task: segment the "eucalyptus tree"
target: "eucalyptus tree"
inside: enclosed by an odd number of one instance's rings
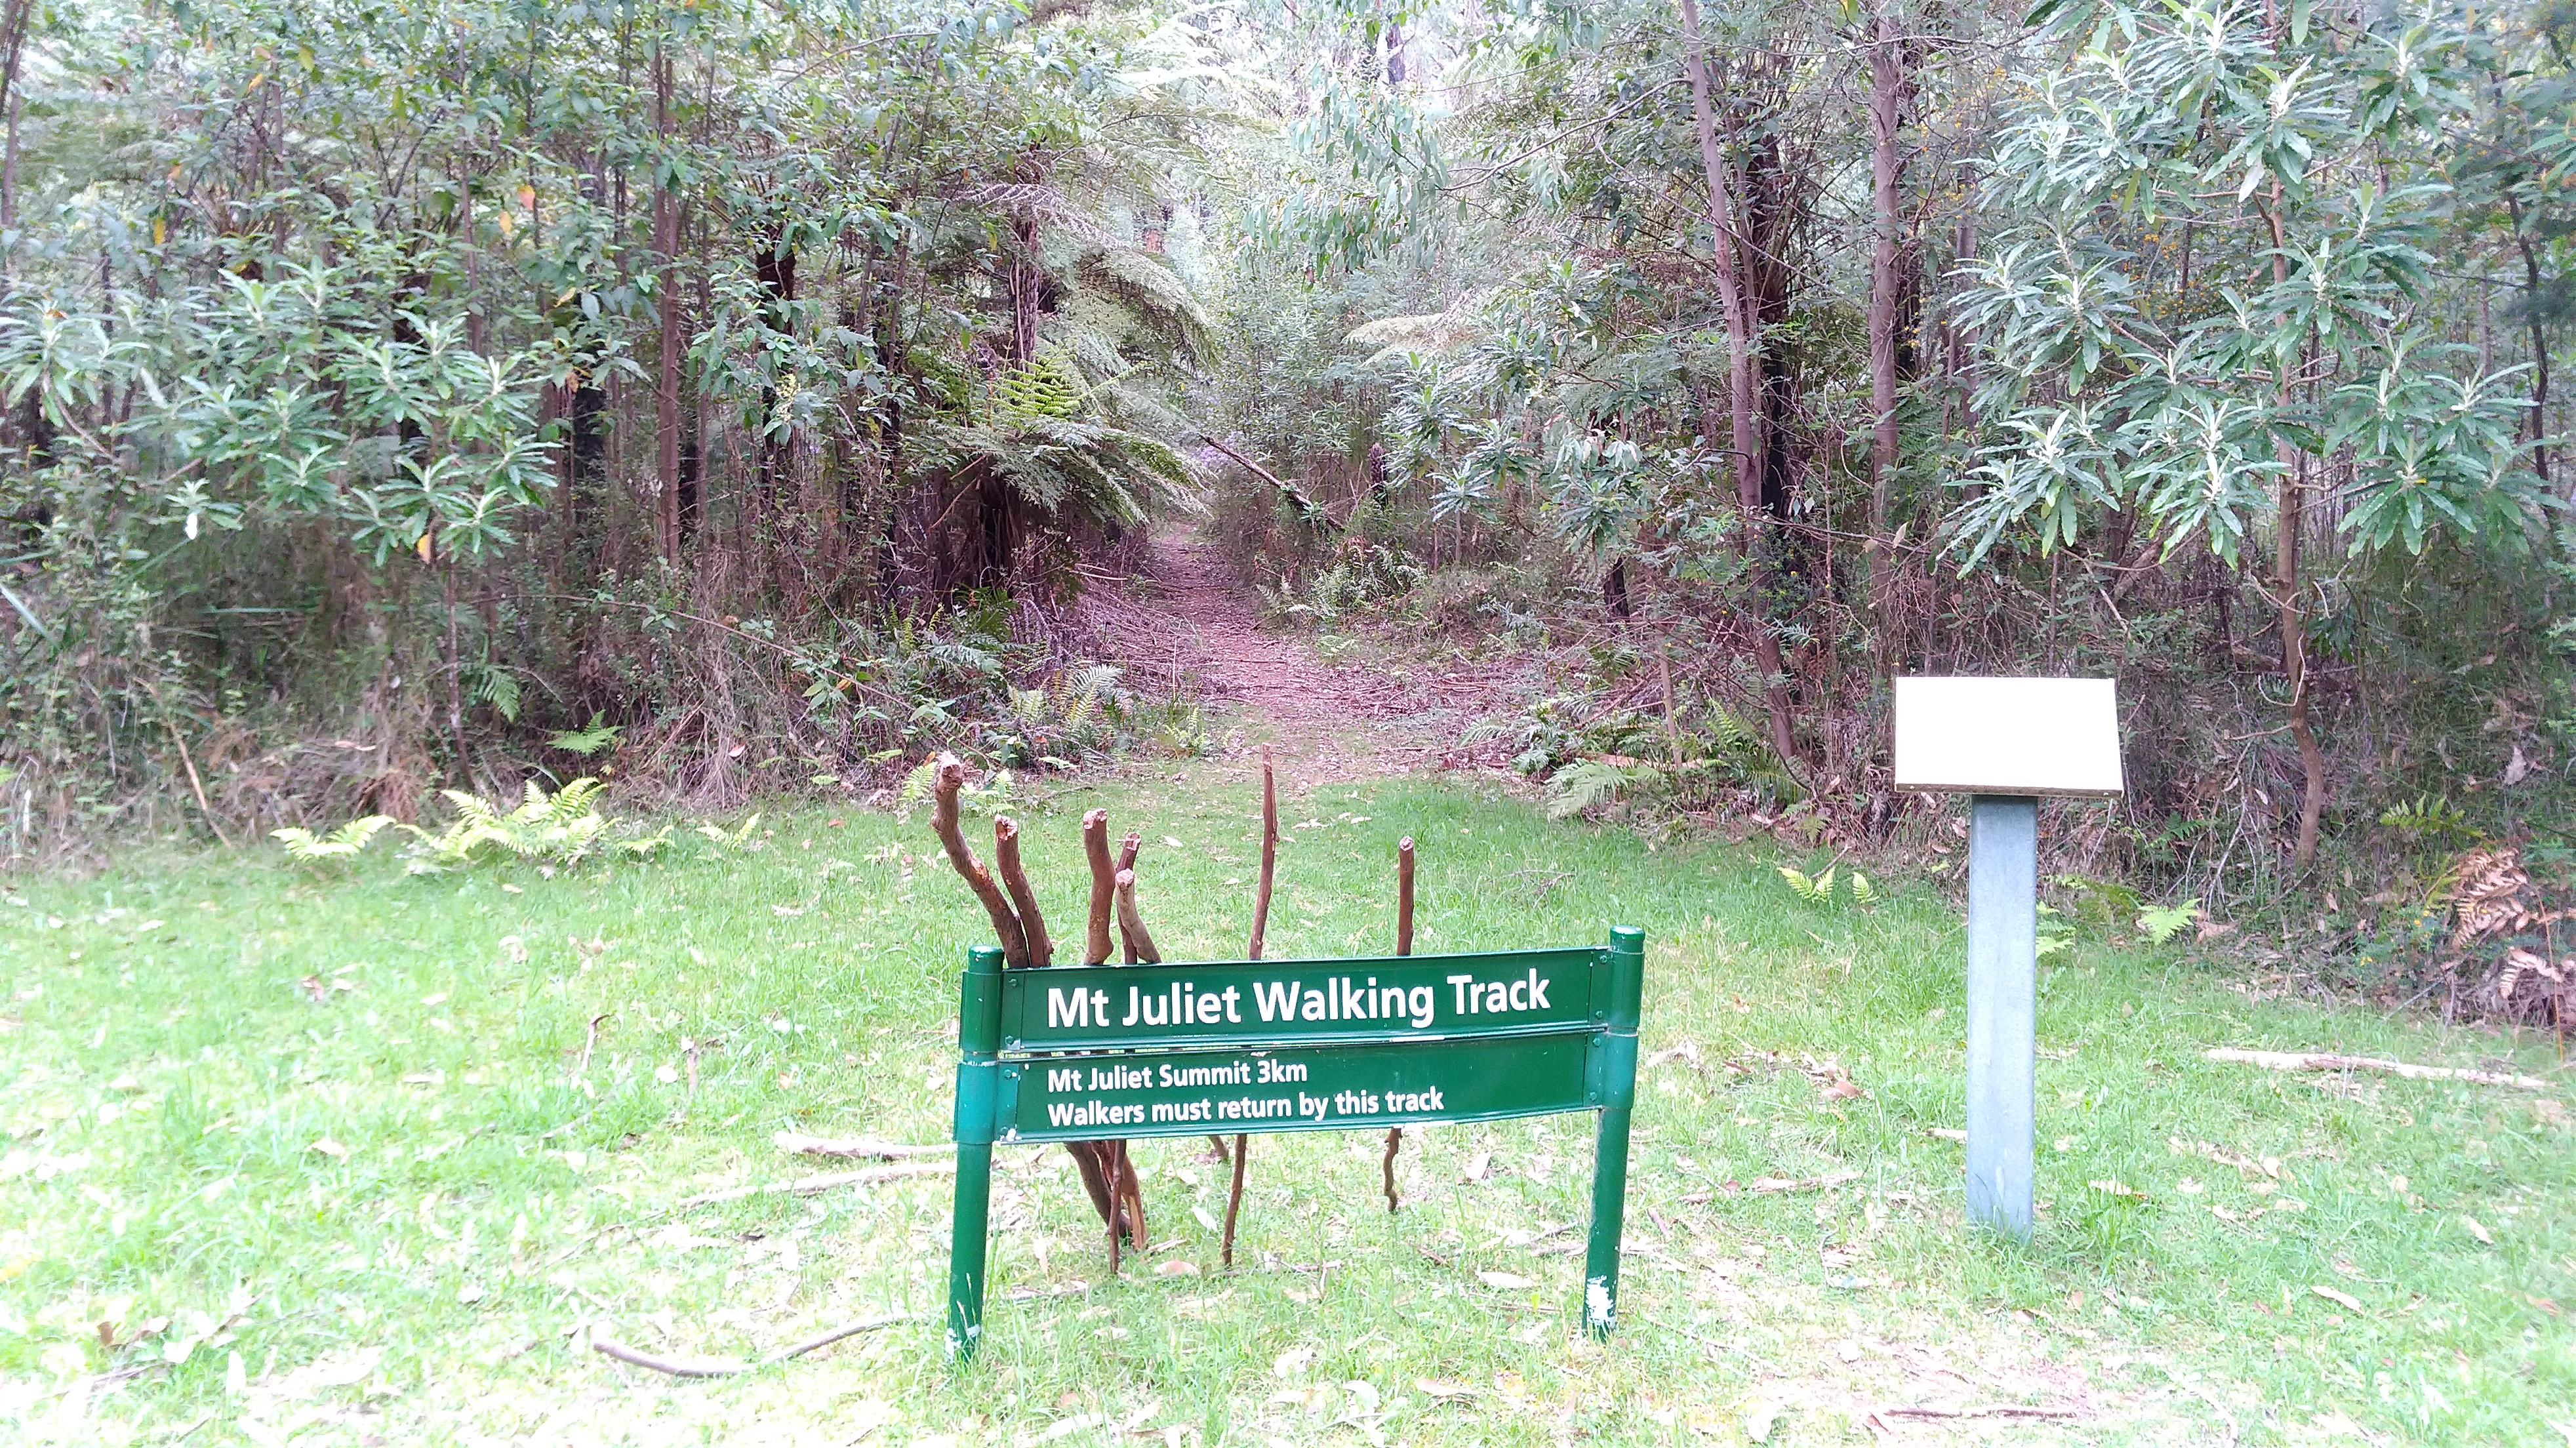
[[[1989,206],[2014,221],[1979,262],[1965,316],[1983,337],[1979,407],[1994,435],[1957,517],[1956,553],[1971,568],[2007,539],[2030,539],[2043,555],[2118,516],[2144,519],[2153,558],[2206,548],[2233,565],[2251,548],[2268,547],[2285,720],[2305,778],[2293,852],[2302,865],[2314,858],[2329,783],[2312,715],[2307,641],[2315,586],[2302,546],[2331,530],[2355,557],[2396,548],[2417,555],[2445,535],[2466,547],[2511,554],[2531,543],[2548,495],[2528,464],[2526,367],[2484,368],[2474,349],[2448,338],[2430,250],[2453,201],[2440,169],[2447,119],[2463,110],[2470,41],[2466,18],[2439,9],[2393,12],[2193,0],[2141,7],[2116,0],[2043,4],[2027,67],[2031,93],[2008,111],[1991,157]]]
[[[530,694],[554,717],[688,718],[689,668],[722,652],[635,620],[767,611],[827,639],[853,614],[939,604],[976,585],[1048,586],[1066,538],[1185,501],[1196,480],[1177,452],[1176,380],[1199,364],[1207,324],[1191,286],[1153,244],[1167,206],[1190,201],[1198,135],[1229,99],[1197,22],[1144,8],[1044,17],[1009,2],[744,5],[737,0],[439,0],[423,5],[206,0],[185,6],[9,7],[0,34],[20,82],[0,184],[8,276],[0,302],[0,501],[17,565],[9,625],[48,662],[5,670],[0,709],[85,715],[50,759],[149,760],[152,753],[77,742],[160,727],[161,714],[84,705],[141,688],[202,719],[224,692],[364,712],[389,767],[422,775],[470,770],[475,725],[506,734]],[[91,646],[116,637],[161,639],[154,649]],[[313,622],[282,645],[277,619]]]

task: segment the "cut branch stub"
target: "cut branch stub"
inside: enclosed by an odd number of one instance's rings
[[[1237,1218],[1243,1194],[1248,1153],[1248,1134],[1237,1134],[1234,1139],[1231,1181],[1222,1231],[1221,1265],[1229,1269],[1233,1266]]]
[[[1160,963],[1160,954],[1145,926],[1137,906],[1135,889],[1136,879],[1133,870],[1120,870],[1116,876],[1116,902],[1118,923],[1127,963]]]
[[[1131,871],[1135,866],[1141,847],[1141,832],[1131,831],[1123,840],[1117,859],[1116,866],[1118,871]]]
[[[1106,810],[1092,810],[1082,820],[1082,838],[1091,876],[1091,883],[1084,964],[1095,965],[1105,963],[1112,947],[1111,928],[1115,883],[1108,839],[1108,814]]]
[[[959,818],[959,794],[965,781],[966,767],[952,755],[941,754],[934,773],[933,827],[955,869],[965,879],[990,916],[1008,968],[1025,968],[1032,965],[1028,941],[1018,917],[1000,886],[963,839]]]
[[[996,816],[994,823],[996,842],[996,866],[1023,930],[1030,966],[1043,967],[1052,964],[1052,942],[1045,925],[1035,892],[1026,874],[1019,853],[1019,826],[1008,816]]]
[[[1414,925],[1415,848],[1413,838],[1406,836],[1398,844],[1398,898],[1395,954],[1408,957],[1412,948]],[[1402,1128],[1394,1127],[1387,1132],[1382,1160],[1383,1189],[1390,1213],[1399,1209],[1400,1200],[1393,1167],[1402,1142]]]
[[[1273,766],[1265,751],[1263,766],[1262,808],[1263,826],[1261,857],[1253,920],[1246,953],[1247,959],[1259,960],[1262,956],[1267,917],[1273,892],[1278,836],[1277,807]]]
[[[1405,956],[1411,953],[1414,929],[1415,871],[1415,856],[1414,841],[1408,836],[1401,839],[1398,846],[1398,898],[1395,954]]]
[[[1274,885],[1278,830],[1275,773],[1271,758],[1265,748],[1263,763],[1262,814],[1263,820],[1262,852],[1252,926],[1246,952],[1247,959],[1257,960],[1262,957],[1267,918]],[[1235,1136],[1228,1201],[1222,1229],[1221,1265],[1231,1269],[1238,1214],[1245,1186],[1248,1151],[1248,1134]]]

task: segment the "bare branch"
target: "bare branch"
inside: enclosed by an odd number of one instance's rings
[[[1237,1134],[1234,1139],[1231,1183],[1222,1231],[1221,1266],[1230,1269],[1233,1264],[1237,1217],[1243,1194],[1248,1153],[1248,1134]]]
[[[1116,900],[1118,923],[1127,963],[1159,963],[1161,956],[1142,920],[1136,901],[1134,871],[1122,868],[1116,875]]]
[[[1400,839],[1398,847],[1398,898],[1395,954],[1406,957],[1412,950],[1414,922],[1415,880],[1415,851],[1413,838],[1409,836]]]
[[[1074,1141],[1064,1143],[1067,1153],[1075,1160],[1087,1194],[1104,1224],[1113,1224],[1115,1209],[1101,1154],[1109,1143]]]
[[[965,779],[965,766],[952,755],[942,754],[939,759],[934,776],[933,826],[954,868],[964,878],[984,906],[992,922],[1009,968],[1027,968],[1031,963],[1027,939],[1010,904],[988,870],[965,843],[960,829],[958,796]]]
[[[1083,818],[1082,837],[1092,881],[1084,963],[1094,965],[1106,963],[1112,945],[1110,930],[1115,889],[1114,874],[1108,843],[1108,814],[1106,810],[1092,810]]]
[[[1398,847],[1398,898],[1395,954],[1408,957],[1412,949],[1414,924],[1415,848],[1413,838],[1407,836],[1400,839]],[[1392,1127],[1387,1132],[1382,1160],[1383,1189],[1390,1213],[1398,1211],[1400,1203],[1394,1168],[1403,1135],[1401,1127]]]
[[[1019,827],[1014,819],[998,815],[994,822],[996,841],[996,866],[1023,929],[1031,967],[1044,967],[1052,964],[1052,945],[1035,892],[1022,864],[1019,851]]]
[[[1252,927],[1246,953],[1247,959],[1257,960],[1261,958],[1274,881],[1278,835],[1277,808],[1273,765],[1265,749],[1262,797],[1263,829],[1261,860]]]

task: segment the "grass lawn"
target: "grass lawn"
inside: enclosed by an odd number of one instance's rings
[[[269,847],[10,885],[0,931],[0,1431],[27,1443],[1461,1443],[1919,1440],[2576,1443],[2576,1256],[2576,1134],[2555,1095],[2381,1078],[2297,1078],[2201,1059],[2211,1044],[2343,1050],[2465,1065],[2503,1058],[2558,1079],[2553,1045],[2242,994],[2183,952],[2081,940],[2043,972],[2038,1233],[2019,1249],[1962,1230],[1962,1109],[1961,922],[1938,892],[1904,889],[1871,906],[1805,904],[1758,851],[1647,846],[1455,785],[1391,780],[1288,797],[1273,957],[1386,949],[1397,836],[1421,841],[1421,950],[1596,942],[1618,921],[1650,936],[1621,1333],[1597,1348],[1576,1329],[1590,1118],[1409,1132],[1399,1215],[1383,1209],[1374,1135],[1256,1138],[1237,1272],[1216,1270],[1225,1176],[1195,1137],[1138,1145],[1157,1249],[1112,1281],[1095,1220],[1060,1149],[1001,1147],[985,1354],[963,1373],[940,1359],[950,1181],[939,1175],[685,1207],[691,1195],[838,1168],[781,1154],[773,1132],[946,1140],[958,971],[984,922],[917,820],[798,810],[729,849],[685,830],[660,862],[404,877],[386,843],[345,873],[290,866]],[[1202,762],[1182,781],[1117,781],[1028,817],[1028,853],[1062,940],[1076,921],[1081,807],[1144,830],[1145,912],[1173,959],[1239,952],[1254,868],[1253,793],[1236,770]],[[591,1329],[663,1354],[753,1356],[842,1321],[897,1310],[912,1320],[743,1377],[685,1382],[618,1365],[586,1349]]]

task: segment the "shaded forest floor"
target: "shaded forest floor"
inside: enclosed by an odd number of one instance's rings
[[[1236,1271],[1216,1260],[1226,1175],[1194,1137],[1138,1145],[1153,1242],[1116,1277],[1063,1152],[1001,1148],[986,1348],[963,1373],[940,1358],[951,1180],[938,1167],[825,1186],[806,1179],[862,1165],[788,1155],[776,1132],[942,1144],[951,1124],[958,964],[987,927],[920,820],[793,806],[733,840],[687,830],[658,861],[403,875],[384,846],[345,869],[288,868],[267,851],[136,858],[97,876],[26,880],[0,898],[0,1426],[27,1443],[1078,1445],[2033,1442],[2565,1444],[2576,1380],[2576,1138],[2566,1094],[2360,1076],[2290,1077],[2202,1058],[2211,1045],[2331,1050],[2567,1076],[2542,1042],[2251,995],[2171,949],[2080,938],[2045,968],[2041,1001],[2039,1232],[2026,1248],[1972,1236],[1963,1226],[1961,925],[1937,891],[1817,908],[1785,889],[1763,850],[1550,821],[1481,773],[1424,774],[1492,681],[1331,664],[1259,630],[1210,554],[1176,542],[1129,619],[1131,679],[1151,660],[1227,701],[1224,755],[1141,767],[1060,795],[1025,819],[1029,867],[1058,919],[1076,918],[1084,808],[1143,832],[1143,908],[1172,959],[1239,953],[1256,863],[1258,745],[1279,755],[1285,835],[1269,939],[1274,958],[1372,954],[1388,947],[1396,838],[1420,842],[1422,950],[1593,942],[1616,920],[1645,927],[1650,951],[1620,1334],[1598,1347],[1576,1325],[1592,1138],[1582,1117],[1409,1131],[1397,1168],[1404,1209],[1385,1211],[1374,1133],[1256,1138]],[[842,1322],[902,1316],[791,1364],[729,1379],[677,1381],[600,1357],[595,1335],[671,1356],[755,1356]]]
[[[1510,661],[1473,667],[1386,656],[1326,661],[1308,640],[1263,629],[1258,614],[1260,600],[1242,585],[1216,547],[1189,535],[1158,534],[1143,596],[1092,603],[1103,633],[1135,689],[1193,695],[1216,705],[1257,768],[1257,749],[1270,747],[1286,779],[1302,784],[1403,774],[1460,763],[1457,735],[1477,719],[1513,705],[1533,687],[1525,664]]]

